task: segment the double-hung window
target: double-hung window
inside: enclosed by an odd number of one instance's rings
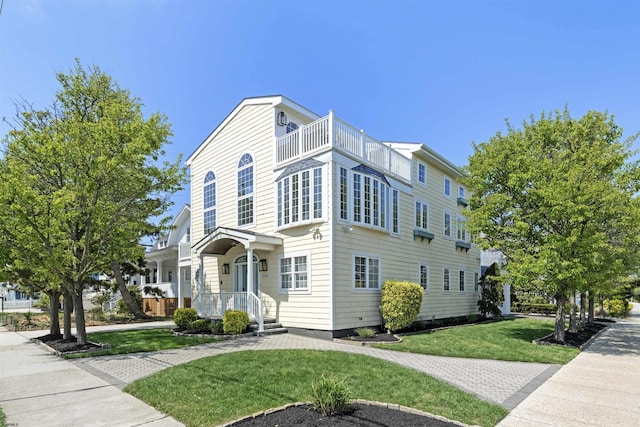
[[[419,229],[425,230],[429,229],[429,204],[424,202],[417,200],[415,202],[415,227]]]
[[[391,230],[393,234],[399,234],[399,191],[393,188],[392,193],[392,219]]]
[[[425,164],[421,162],[417,162],[417,179],[420,184],[425,185],[427,184],[427,168]]]
[[[421,263],[419,267],[419,283],[426,292],[429,288],[428,284],[429,268],[428,264],[424,263]]]
[[[206,235],[213,231],[216,227],[216,213],[217,209],[216,198],[216,179],[215,175],[211,170],[205,175],[203,191],[203,216],[204,234]]]
[[[456,240],[461,241],[468,242],[468,238],[469,236],[466,229],[466,220],[465,218],[461,216],[457,216],[456,227]]]
[[[296,254],[298,255],[284,256],[279,259],[279,287],[281,291],[288,292],[304,292],[309,291],[309,258],[307,254]]]
[[[449,292],[450,290],[450,270],[448,267],[444,267],[443,270],[443,291],[445,292]]]
[[[239,226],[251,224],[254,222],[254,167],[252,155],[245,153],[241,158],[238,164],[237,181],[237,212],[238,224]]]
[[[459,292],[464,292],[465,290],[465,271],[461,269],[460,271],[459,269]]]
[[[451,237],[452,233],[451,226],[451,213],[446,211],[445,211],[443,215],[443,233],[445,237]]]
[[[339,188],[340,202],[340,219],[343,220],[348,221],[348,171],[345,167],[340,167]]]
[[[476,270],[476,272],[474,272],[474,292],[476,292],[476,294],[479,290],[479,274]]]
[[[462,199],[465,199],[465,189],[462,185],[458,186],[458,197]]]
[[[278,227],[295,225],[322,218],[322,167],[296,172],[278,180],[277,185],[277,221]]]
[[[380,258],[371,256],[359,255],[354,255],[354,288],[359,289],[380,290]]]
[[[452,197],[451,196],[451,181],[449,177],[445,176],[444,179],[443,188],[444,186],[444,196],[448,198]]]

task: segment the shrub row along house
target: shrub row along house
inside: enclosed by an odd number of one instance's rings
[[[226,308],[244,309],[261,327],[264,318],[273,318],[291,330],[306,330],[321,336],[343,336],[357,327],[380,325],[380,289],[385,280],[408,280],[421,284],[426,291],[418,320],[433,320],[477,313],[480,255],[465,228],[465,188],[457,182],[462,174],[452,163],[421,143],[380,142],[329,112],[324,118],[283,96],[245,98],[203,142],[187,160],[191,176],[190,224],[169,243],[179,251],[190,245],[191,267],[187,268],[184,257],[164,268],[158,257],[165,248],[155,247],[152,255],[158,258],[154,268],[162,281],[178,282],[178,306],[192,305],[202,317],[221,316]],[[182,289],[190,277],[191,290]]]

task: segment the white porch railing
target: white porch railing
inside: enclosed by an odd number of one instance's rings
[[[238,310],[247,312],[249,319],[258,323],[260,333],[264,330],[263,311],[262,301],[253,293],[241,292],[223,292],[217,293],[207,292],[203,292],[196,295],[192,302],[192,307],[196,309],[199,317],[222,317],[226,310]]]
[[[411,161],[401,154],[390,147],[364,133],[330,113],[330,114],[285,135],[280,137],[276,141],[276,163],[280,165],[304,158],[311,154],[332,148],[354,156],[371,165],[407,182],[411,180]]]

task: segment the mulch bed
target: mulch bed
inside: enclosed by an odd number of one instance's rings
[[[449,421],[444,421],[434,417],[412,413],[383,406],[357,403],[352,405],[352,411],[347,414],[325,417],[314,410],[308,405],[290,406],[285,409],[252,418],[245,419],[226,425],[236,427],[246,427],[251,426],[256,427],[291,426],[314,427],[338,426],[383,427],[417,427],[421,426],[436,427],[460,426],[461,424]]]
[[[607,323],[587,323],[584,328],[575,333],[565,331],[565,341],[564,343],[554,340],[552,334],[535,341],[539,344],[549,344],[573,347],[581,349],[589,340],[599,332],[609,326]]]
[[[104,348],[99,345],[92,343],[88,343],[84,345],[78,345],[76,337],[72,337],[69,339],[63,339],[63,335],[52,335],[48,334],[43,336],[35,338],[35,340],[39,341],[56,351],[62,353],[98,350]]]
[[[364,344],[371,343],[394,343],[401,342],[401,338],[397,336],[392,334],[382,333],[378,333],[371,337],[351,336],[340,338],[335,339],[336,341],[343,342],[351,342]]]

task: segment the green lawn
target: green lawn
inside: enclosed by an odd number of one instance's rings
[[[6,427],[6,420],[5,415],[0,407],[0,427]]]
[[[289,350],[235,352],[201,359],[167,369],[137,381],[126,387],[126,391],[190,427],[216,425],[271,408],[298,401],[307,401],[311,399],[311,384],[324,374],[346,380],[354,398],[388,402],[407,406],[470,424],[493,426],[507,414],[507,410],[498,405],[485,402],[473,395],[419,372],[367,356],[331,351]]]
[[[402,343],[390,345],[377,345],[376,347],[400,351],[433,355],[515,361],[566,364],[579,353],[579,349],[564,347],[532,344],[532,340],[540,338],[553,332],[554,328],[553,321],[524,318],[514,319],[440,330],[413,335],[404,336]]]
[[[147,352],[192,346],[200,344],[219,341],[215,339],[177,336],[172,334],[170,329],[163,328],[147,329],[91,333],[87,335],[89,341],[110,344],[111,348],[93,352],[65,355],[64,358],[76,358],[142,352]]]

